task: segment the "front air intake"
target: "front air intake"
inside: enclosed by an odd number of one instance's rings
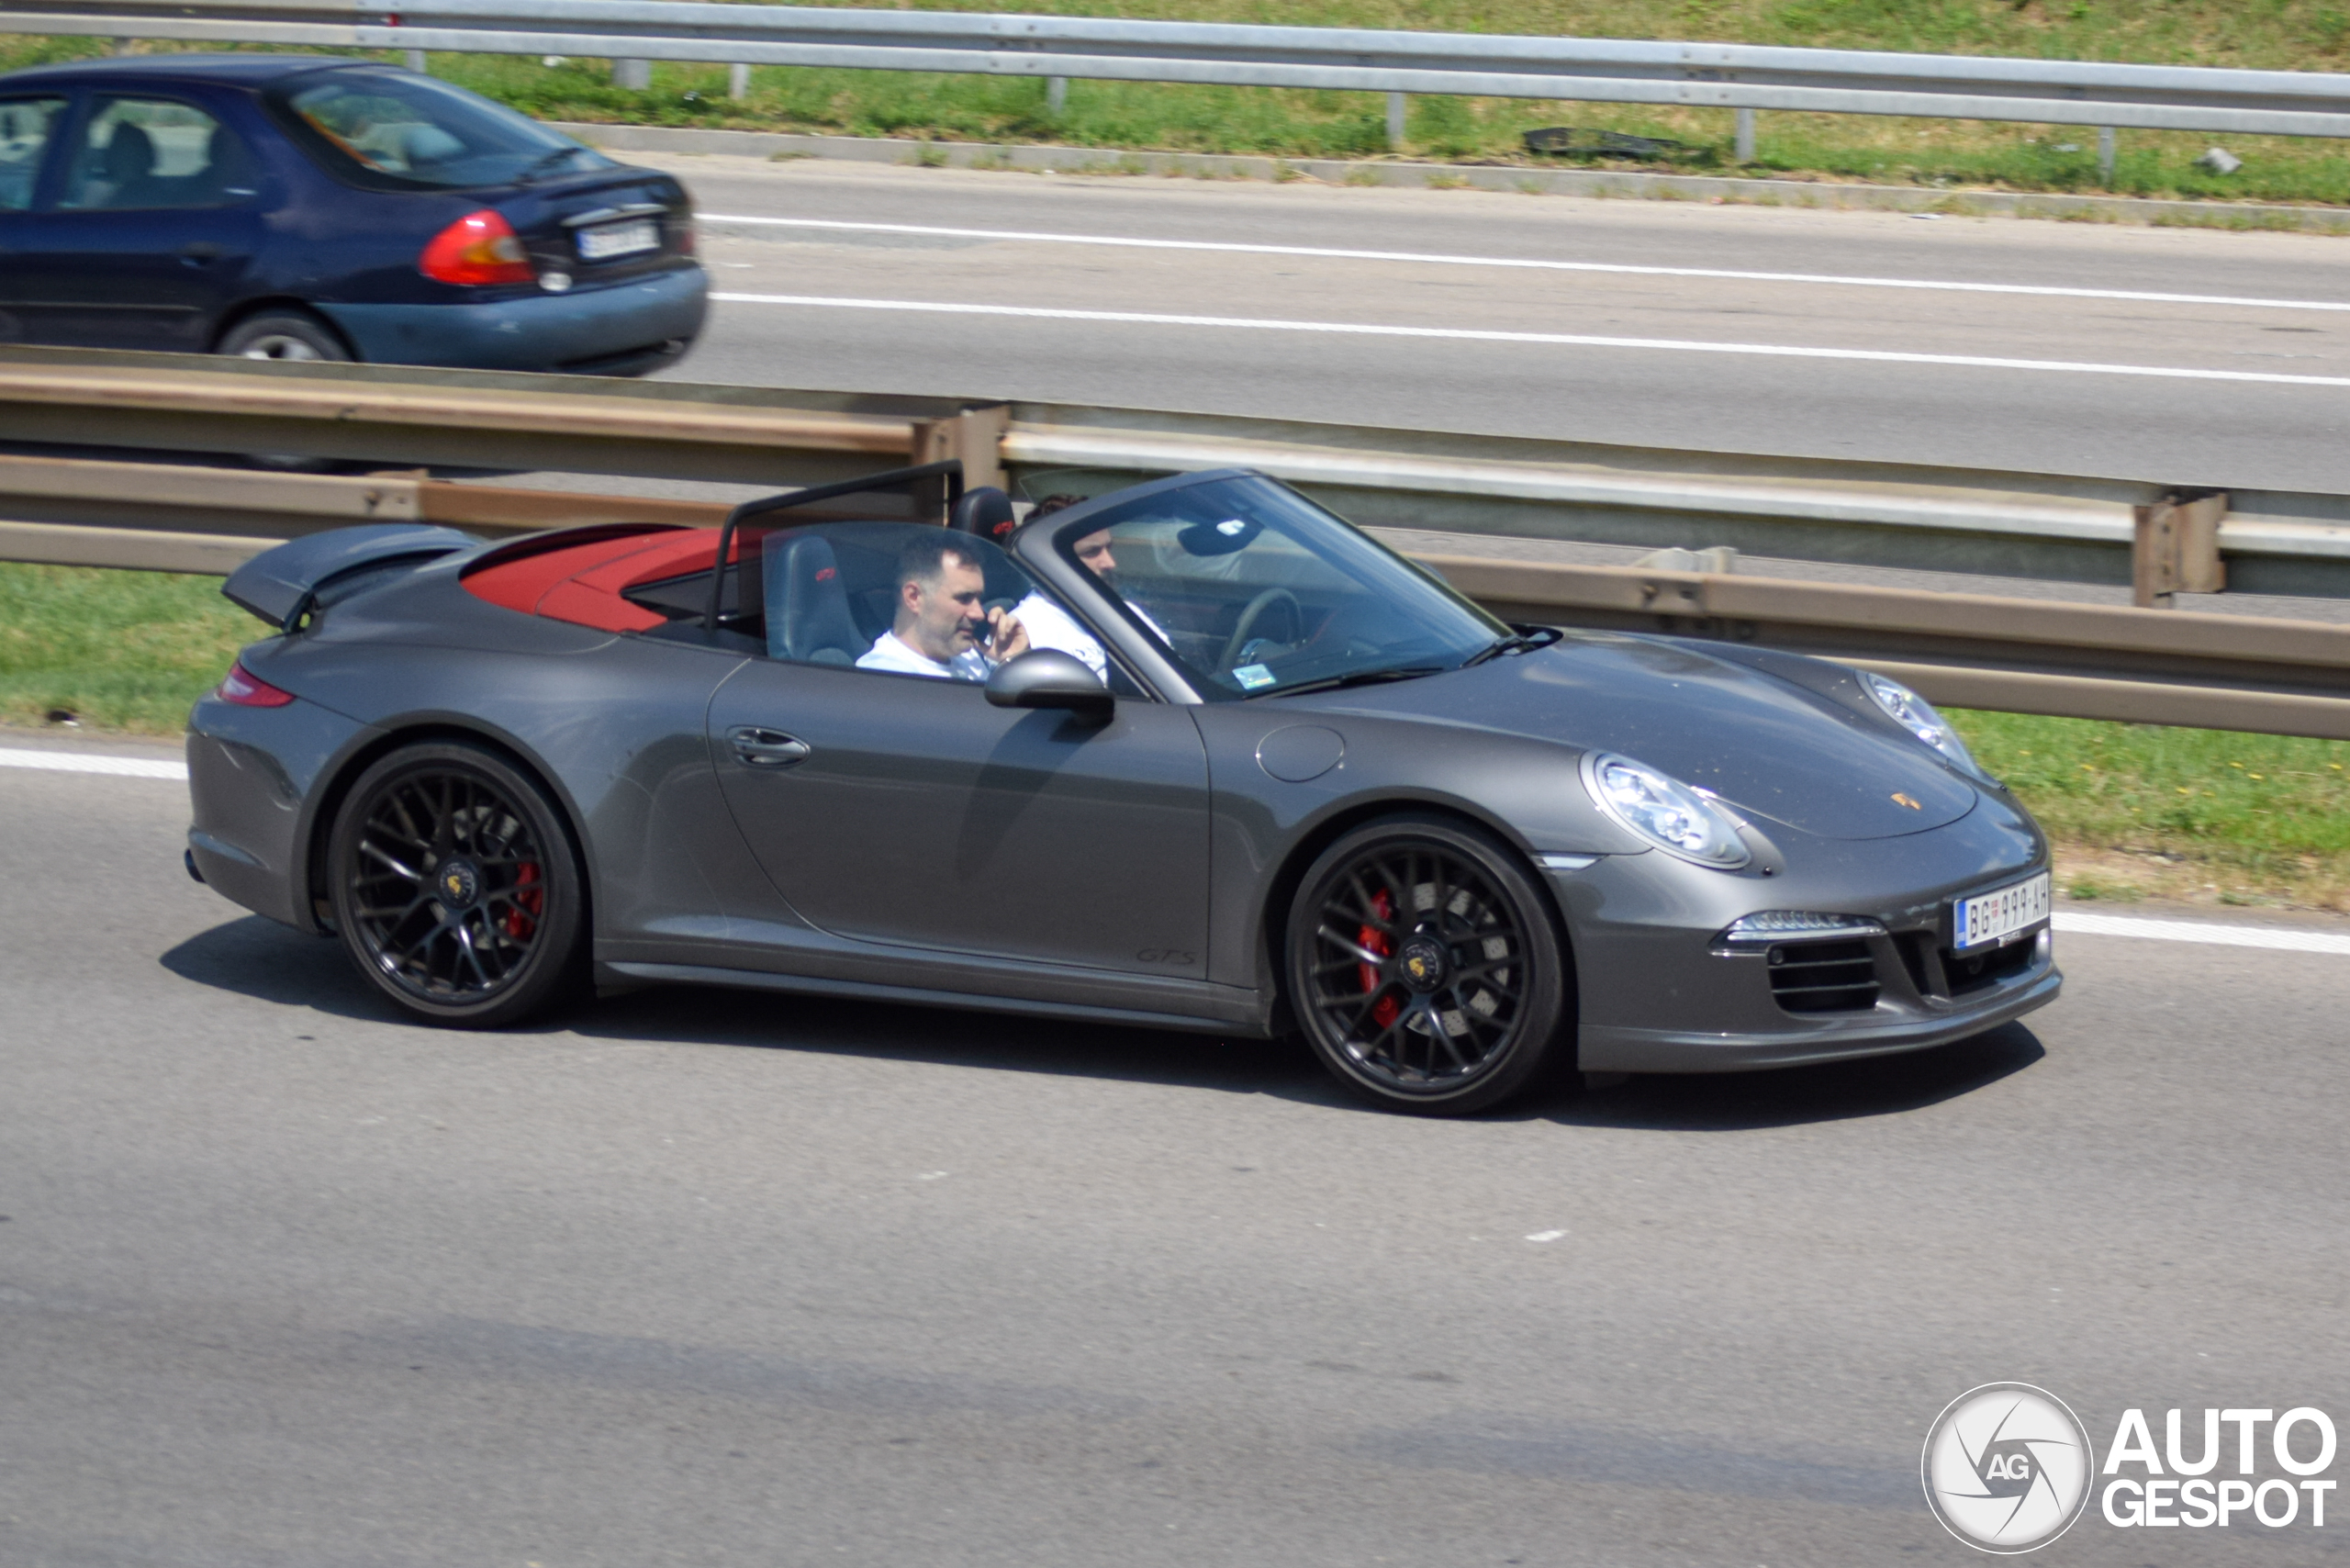
[[[1866,941],[1846,940],[1775,944],[1767,951],[1767,970],[1773,995],[1784,1010],[1798,1014],[1860,1012],[1874,1007],[1880,989],[1871,947]]]

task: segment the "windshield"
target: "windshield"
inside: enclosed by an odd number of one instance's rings
[[[272,106],[313,159],[349,179],[393,188],[491,186],[556,174],[614,166],[599,153],[499,105],[425,76],[392,71],[338,71],[301,78],[272,97]]]
[[[1509,629],[1368,536],[1274,480],[1246,475],[1175,487],[1102,510],[1067,526],[1054,541],[1063,556],[1093,574],[1168,650],[1206,697],[1247,698],[1341,680],[1455,668],[1509,635]]]

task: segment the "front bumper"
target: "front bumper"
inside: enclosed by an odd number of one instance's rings
[[[678,359],[700,332],[707,311],[707,277],[699,264],[629,283],[477,305],[321,304],[318,307],[351,341],[363,361],[498,370],[636,374]]]
[[[1925,833],[1881,840],[1830,841],[1774,829],[1774,875],[1729,874],[1650,854],[1605,857],[1583,870],[1551,872],[1551,885],[1568,922],[1578,980],[1579,1065],[1591,1071],[1691,1072],[1746,1070],[1927,1048],[1989,1031],[2055,1000],[2062,985],[2046,926],[1986,955],[1950,952],[1950,901],[2006,886],[2048,867],[2045,843],[2022,812],[1989,796],[1964,819]],[[1715,940],[1736,918],[1774,908],[1862,916],[1880,923],[1884,935],[1729,948]],[[1796,989],[1824,972],[1851,986],[1827,995]],[[1795,971],[1825,957],[1837,962],[1802,977]]]

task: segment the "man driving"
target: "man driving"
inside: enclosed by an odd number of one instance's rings
[[[995,666],[1029,651],[1028,634],[1015,615],[984,606],[985,578],[979,552],[962,536],[942,530],[912,538],[901,552],[896,574],[897,601],[891,630],[881,634],[856,664],[859,668],[984,682]]]

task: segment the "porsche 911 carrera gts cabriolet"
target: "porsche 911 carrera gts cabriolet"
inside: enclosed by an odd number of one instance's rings
[[[2053,1000],[2048,845],[2031,817],[1923,700],[1881,675],[1735,644],[1503,625],[1437,578],[1270,477],[1240,469],[1180,475],[1031,513],[943,464],[748,503],[720,530],[605,524],[486,543],[444,529],[395,525],[326,532],[268,551],[229,577],[225,592],[272,626],[191,714],[189,870],[247,909],[341,942],[368,982],[409,1015],[451,1026],[500,1026],[591,986],[707,983],[1306,1040],[1338,1079],[1382,1106],[1438,1114],[1490,1107],[1561,1070],[1709,1072],[1917,1049],[1976,1035]]]

